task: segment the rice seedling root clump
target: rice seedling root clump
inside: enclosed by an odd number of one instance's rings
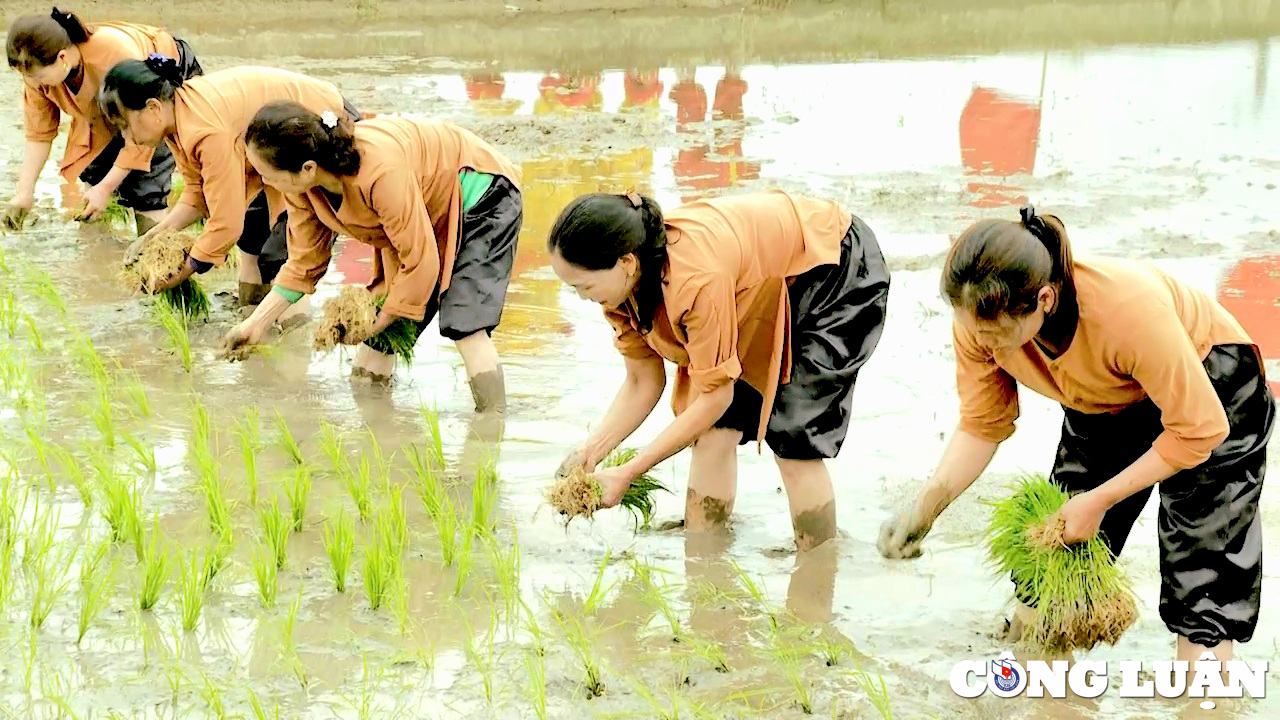
[[[321,319],[315,334],[314,347],[317,351],[328,352],[340,344],[352,344],[351,339],[363,338],[373,350],[401,358],[406,364],[411,363],[418,334],[415,323],[405,318],[397,318],[382,332],[372,337],[367,337],[369,332],[376,322],[385,298],[375,296],[366,289],[357,286],[347,285],[342,288],[338,296],[324,305]]]
[[[1082,543],[1067,545],[1063,538],[1065,524],[1057,513],[1069,498],[1063,490],[1042,476],[1027,476],[1011,496],[995,504],[988,532],[989,559],[998,572],[1012,576],[1019,597],[1036,610],[1034,623],[1024,635],[1032,645],[1043,651],[1059,653],[1091,649],[1100,642],[1113,645],[1137,618],[1137,608],[1128,581],[1114,561],[1104,541],[1098,535]]]
[[[558,513],[566,518],[566,523],[577,517],[591,518],[601,507],[603,489],[595,477],[578,469],[566,476],[558,478],[547,491],[547,501]],[[653,495],[658,491],[671,491],[647,473],[635,479],[623,495],[620,505],[631,513],[637,529],[650,526],[656,506]],[[614,467],[622,465],[634,458],[638,451],[634,449],[622,449],[614,452],[602,463],[603,467]]]
[[[121,273],[121,281],[130,292],[141,291],[149,292],[157,285],[182,269],[194,240],[191,235],[174,232],[161,232],[146,238],[142,243],[137,260],[123,269]],[[178,285],[157,294],[158,299],[189,319],[208,316],[211,304],[207,294],[194,279],[189,278]]]

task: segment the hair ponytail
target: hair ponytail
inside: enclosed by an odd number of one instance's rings
[[[314,161],[321,169],[338,176],[354,176],[360,171],[361,159],[355,144],[355,124],[343,109],[317,114],[295,102],[284,101],[267,104],[259,110],[249,124],[245,138],[248,145],[273,167],[286,173],[298,173],[307,161]]]
[[[7,40],[7,59],[10,67],[25,73],[52,65],[60,53],[70,47],[87,41],[92,32],[75,14],[62,11],[54,7],[48,15],[31,15],[18,18],[9,28]]]
[[[547,241],[548,252],[557,252],[568,262],[588,270],[603,270],[613,268],[621,258],[629,254],[636,255],[640,269],[638,281],[634,291],[638,318],[642,331],[649,332],[656,310],[662,299],[662,287],[667,259],[667,240],[664,214],[654,198],[630,192],[625,194],[592,193],[578,197],[561,212],[553,225]]]
[[[1064,341],[1073,334],[1079,316],[1072,254],[1065,227],[1059,218],[1053,215],[1038,215],[1031,205],[1021,208],[1021,221],[986,219],[974,223],[958,237],[948,254],[942,276],[942,292],[953,307],[966,309],[985,321],[993,321],[1002,316],[1023,317],[1038,307],[1038,294],[1043,287],[1050,286],[1056,291],[1055,302],[1046,319],[1041,334],[1048,341]]]
[[[53,7],[50,14],[51,19],[63,29],[72,44],[81,44],[88,40],[90,32],[74,13],[65,12]]]

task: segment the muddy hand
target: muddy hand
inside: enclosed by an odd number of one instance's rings
[[[148,236],[144,235],[132,241],[125,251],[124,256],[124,263],[126,267],[130,266],[136,263],[139,259],[144,241]]]
[[[30,212],[30,208],[15,204],[10,204],[5,211],[1,221],[6,229],[17,231],[23,229],[26,220]]]
[[[555,474],[556,479],[560,479],[568,477],[576,470],[588,471],[585,465],[586,456],[586,452],[585,448],[578,448],[565,457]]]
[[[922,516],[914,506],[888,519],[882,526],[877,542],[877,549],[883,557],[890,559],[910,559],[919,557],[922,553],[921,544],[931,528],[932,521]]]

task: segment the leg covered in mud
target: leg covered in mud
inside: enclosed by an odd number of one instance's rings
[[[741,435],[741,431],[720,427],[713,427],[694,442],[691,449],[691,461],[686,499],[685,524],[686,532],[698,533],[726,530],[732,513],[736,496],[737,476],[737,448]]]

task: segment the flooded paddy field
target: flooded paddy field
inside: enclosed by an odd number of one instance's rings
[[[0,237],[0,709],[13,718],[400,718],[861,718],[1155,718],[1196,716],[1198,702],[1122,699],[1115,693],[1059,701],[956,698],[947,680],[956,661],[996,657],[1010,586],[984,568],[987,507],[1020,472],[1049,470],[1061,411],[1040,397],[1024,393],[1018,430],[977,485],[939,520],[918,561],[886,562],[874,550],[878,525],[928,477],[957,418],[949,313],[936,288],[947,242],[976,217],[1012,217],[1025,201],[1062,216],[1077,252],[1148,259],[1219,298],[1249,330],[1280,377],[1280,3],[1078,2],[647,3],[606,0],[390,3],[374,2],[91,4],[83,16],[162,22],[193,45],[207,71],[246,62],[290,68],[335,81],[364,111],[439,115],[473,129],[521,164],[526,218],[498,345],[507,372],[507,416],[475,416],[458,354],[429,327],[412,368],[388,389],[349,378],[350,356],[311,352],[312,323],[286,333],[276,351],[227,365],[212,355],[236,317],[224,294],[209,321],[172,335],[116,280],[126,232],[62,219],[77,197],[49,164],[38,189],[39,225]],[[599,309],[562,286],[548,267],[544,238],[557,212],[579,193],[635,187],[663,203],[776,187],[839,200],[873,227],[893,271],[888,327],[855,392],[856,417],[842,455],[834,463],[841,537],[799,559],[773,459],[743,447],[732,536],[697,542],[659,526],[682,515],[687,452],[659,465],[655,474],[675,492],[660,495],[654,527],[638,531],[620,510],[565,526],[541,500],[556,465],[598,418],[624,372]],[[1142,616],[1119,644],[1087,654],[1098,660],[1168,660],[1174,645],[1159,616],[1154,501],[1141,518],[1120,563],[1135,583]],[[18,75],[0,75],[0,198],[12,193],[23,146]],[[1239,657],[1280,662],[1280,586],[1266,573],[1260,626]],[[368,277],[368,247],[342,243],[318,301]],[[1280,703],[1272,699],[1225,704],[1209,716],[1274,718]],[[1276,547],[1280,509],[1274,487],[1262,499],[1267,552]],[[666,401],[626,446],[649,441],[672,417]],[[232,290],[234,273],[220,269],[204,280],[212,292]],[[340,592],[330,555],[348,558]],[[13,3],[1,20],[44,5]]]

